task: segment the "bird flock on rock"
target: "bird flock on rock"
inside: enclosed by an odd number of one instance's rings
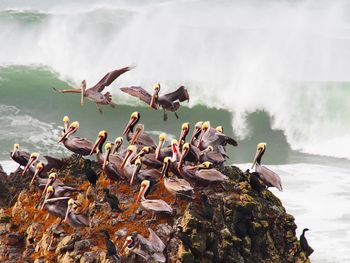
[[[58,141],[79,158],[88,157],[95,155],[98,164],[111,184],[120,182],[137,190],[136,202],[142,210],[152,215],[152,220],[156,220],[157,216],[162,214],[170,217],[174,215],[174,209],[179,199],[185,199],[190,202],[195,199],[195,191],[197,184],[206,187],[224,182],[229,179],[216,168],[223,166],[228,157],[226,150],[227,145],[237,146],[237,141],[225,134],[222,126],[212,127],[209,121],[200,121],[195,124],[190,136],[190,123],[183,123],[180,130],[179,140],[173,138],[168,146],[166,133],[160,133],[158,143],[145,131],[145,126],[139,122],[141,117],[140,112],[133,112],[121,136],[116,138],[113,142],[107,142],[108,132],[103,130],[98,133],[95,143],[75,135],[79,128],[79,121],[70,122],[68,115],[63,118],[63,130]],[[19,144],[15,144],[10,154],[11,158],[23,168],[22,176],[29,174],[32,178],[30,184],[42,190],[42,196],[43,200],[39,208],[45,210],[52,215],[60,218],[72,228],[90,227],[89,217],[80,211],[82,204],[81,200],[72,198],[72,193],[82,193],[79,189],[66,185],[59,178],[59,171],[64,163],[59,159],[44,155],[45,161],[41,159],[38,153],[30,153],[20,150]],[[149,227],[149,237],[145,238],[140,233],[134,233],[126,238],[121,253],[127,250],[149,261],[166,262],[163,252],[166,246],[153,230]],[[131,95],[139,98],[155,109],[163,108],[166,121],[166,110],[176,113],[182,101],[189,100],[187,90],[182,86],[174,92],[159,97],[160,85],[156,84],[152,96],[140,87],[129,87],[120,89]],[[60,92],[70,92],[81,93],[81,104],[84,105],[84,96],[95,102],[100,111],[100,105],[113,105],[110,93],[102,94],[103,89],[108,86],[118,77],[132,68],[130,66],[107,73],[93,88],[86,89],[86,82],[82,81],[82,87],[78,90],[60,90]],[[250,182],[252,188],[260,191],[265,187],[275,187],[282,192],[281,179],[277,174],[261,164],[262,157],[266,150],[266,143],[259,143],[256,152],[252,165],[255,172],[251,173]],[[165,188],[174,198],[173,203],[168,203],[161,199],[147,199],[150,192],[156,193],[159,184],[163,184]],[[103,230],[102,234],[105,238],[105,242],[109,256],[118,260],[120,255],[107,230]],[[96,185],[99,177],[92,167],[92,163],[89,159],[85,159],[85,174],[92,187]],[[105,199],[109,204],[113,212],[123,213],[123,209],[119,208],[119,199],[106,188],[105,193]],[[49,172],[54,167],[58,172]],[[128,143],[124,143],[124,137]]]

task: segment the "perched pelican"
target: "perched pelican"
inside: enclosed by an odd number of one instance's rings
[[[112,144],[110,143],[106,143],[105,146],[105,156],[104,161],[102,167],[105,174],[110,180],[118,181],[124,179],[124,175],[122,170],[120,167],[122,163],[122,159],[115,155],[110,155],[110,153],[112,149]]]
[[[42,194],[43,196],[46,192],[48,188],[48,187],[53,186],[57,188],[59,193],[62,191],[63,192],[72,191],[78,191],[78,189],[71,187],[66,185],[58,179],[57,178],[57,173],[54,172],[49,175],[50,176],[46,179],[46,183]],[[39,186],[40,188],[40,185]]]
[[[125,154],[126,150],[127,149],[123,147],[122,149],[121,149],[123,142],[123,138],[121,137],[117,137],[114,142],[114,146],[112,151],[111,154],[114,155],[118,154],[120,150],[120,154],[122,155]]]
[[[46,162],[45,164],[41,162],[43,166],[41,171],[39,172],[47,172],[51,170],[53,168],[59,169],[63,166],[64,162],[58,159],[48,156],[44,156],[45,160],[46,158]],[[40,154],[35,152],[30,155],[27,165],[24,168],[22,174],[23,176],[28,170],[32,174],[36,173],[35,172],[36,166],[39,162],[39,159],[38,161]]]
[[[154,261],[159,262],[166,262],[163,252],[166,246],[163,242],[154,231],[150,228],[148,228],[149,233],[149,238],[147,239],[135,231],[132,235],[127,237],[122,248],[122,253],[126,249],[131,252],[136,254],[140,256],[148,262]]]
[[[26,166],[24,168],[22,172],[22,176],[24,176],[28,170],[28,169],[32,168],[32,164],[33,164],[37,165],[36,164],[35,162],[37,161],[39,157],[39,153],[34,152],[34,153],[31,154],[28,161]]]
[[[66,211],[68,206],[67,203],[67,201],[71,198],[69,197],[61,197],[53,198],[49,195],[46,195],[45,199],[41,207],[41,210],[45,208],[46,211],[55,216],[63,219],[65,216]],[[52,192],[51,195],[53,194]]]
[[[131,159],[131,163],[134,163],[137,158],[141,158],[142,159],[142,163],[148,167],[159,168],[163,165],[162,164],[156,157],[155,153],[151,153],[151,147],[145,146]]]
[[[193,187],[184,179],[180,179],[174,176],[170,177],[168,175],[170,165],[171,161],[170,157],[166,157],[164,160],[163,169],[162,167],[161,177],[163,180],[165,188],[172,194],[175,195],[175,200],[174,204],[176,204],[177,198],[179,196],[183,196],[191,198],[194,192]]]
[[[135,145],[129,145],[127,149],[127,151],[123,160],[120,166],[121,169],[124,169],[128,164],[128,166],[131,165],[131,160],[135,157],[137,153],[137,149]]]
[[[149,200],[151,199],[146,199],[145,196],[147,193],[149,189],[150,185],[150,181],[146,180],[145,180],[141,182],[141,184],[140,191],[136,201],[138,204],[141,198],[140,206],[142,209],[152,213],[153,215],[152,219],[156,219],[156,214],[161,213],[169,214],[171,215],[173,214],[173,210],[170,205],[165,202],[165,201],[159,199],[155,199]]]
[[[71,192],[78,191],[80,191],[76,189],[65,185],[63,186],[48,186],[46,191],[46,195],[45,199],[60,197],[62,197],[66,195],[64,194]],[[43,194],[45,193],[44,191]]]
[[[305,228],[305,230],[304,228],[300,237],[300,244],[301,248],[305,253],[305,254],[308,258],[314,251],[309,245],[307,240],[305,236],[305,232],[310,230],[307,228]]]
[[[120,258],[118,254],[117,249],[114,243],[110,240],[110,236],[107,230],[101,230],[102,233],[105,238],[105,243],[107,251],[108,257],[112,257],[116,262],[119,262],[120,260]]]
[[[222,166],[224,163],[226,159],[225,158],[219,151],[215,151],[213,146],[210,145],[204,150],[200,152],[200,161],[203,162],[208,161],[212,163],[213,163],[214,166]]]
[[[155,151],[155,158],[160,161],[162,161],[164,158],[172,155],[172,147],[162,148],[166,139],[166,135],[165,133],[161,133],[159,136],[159,142]]]
[[[198,143],[194,141],[198,140],[200,134],[202,130],[203,121],[200,121],[195,124],[194,130],[192,134],[191,139],[189,143],[193,145],[197,145]]]
[[[88,218],[84,215],[75,211],[80,204],[73,199],[69,199],[65,215],[65,217],[64,221],[68,223],[71,227],[76,228],[81,227],[85,227],[89,226],[89,222]]]
[[[186,138],[189,132],[190,126],[188,122],[186,122],[182,124],[181,129],[181,133],[179,139],[179,144],[181,150],[183,145],[186,141]]]
[[[182,152],[181,153],[179,162],[178,167],[179,167],[186,161],[193,163],[197,163],[199,161],[200,157],[200,150],[196,147],[188,143],[185,143],[182,148]]]
[[[228,177],[223,174],[215,169],[213,168],[213,164],[209,162],[203,162],[202,164],[194,166],[187,166],[183,167],[183,163],[179,163],[178,169],[182,175],[192,181],[196,181],[205,183],[220,182],[224,181],[228,179]]]
[[[149,146],[155,149],[156,145],[153,139],[147,134],[142,131],[144,131],[144,127],[145,126],[141,125],[136,126],[140,119],[140,113],[138,112],[133,112],[130,117],[130,119],[125,128],[123,132],[123,135],[125,135],[128,141],[132,144],[136,141],[137,141],[139,145],[144,146]],[[136,127],[135,132],[134,131],[135,125]]]
[[[252,168],[250,169],[253,169],[255,165],[255,170],[259,175],[261,180],[269,187],[276,187],[279,191],[283,191],[281,179],[280,179],[279,175],[272,171],[266,167],[261,165],[261,161],[262,157],[265,152],[266,148],[266,143],[260,143],[257,145],[257,149],[256,154],[253,161]]]
[[[89,141],[83,138],[78,137],[74,137],[70,138],[70,136],[76,132],[78,130],[79,126],[79,121],[78,123],[77,121],[70,124],[67,130],[59,140],[58,143],[59,143],[63,142],[64,146],[69,150],[79,155],[81,155],[85,156],[90,155],[91,152],[93,147],[93,144]]]
[[[20,145],[16,143],[13,147],[13,151],[10,152],[10,155],[13,160],[19,164],[19,167],[23,166],[24,167],[26,166],[28,162],[30,157],[30,153],[27,153],[29,152],[19,150],[20,146]]]
[[[86,97],[95,103],[100,113],[102,113],[102,109],[101,109],[100,105],[109,105],[113,107],[116,105],[112,101],[112,96],[110,92],[106,92],[105,94],[101,94],[104,88],[112,84],[113,81],[121,75],[128,71],[132,69],[132,67],[126,67],[114,70],[106,74],[97,84],[92,87],[87,89],[85,80],[82,81],[80,89],[67,89],[59,90],[55,88],[53,89],[62,93],[81,93],[81,106],[84,107],[84,98]]]
[[[198,142],[197,147],[201,149],[202,150],[206,149],[210,145],[219,150],[223,155],[227,156],[226,154],[226,150],[223,148],[228,144],[229,144],[233,146],[237,146],[238,145],[237,141],[221,132],[219,132],[215,129],[211,127],[210,128],[210,123],[209,121],[202,123],[202,131],[198,140]]]
[[[150,94],[145,90],[141,87],[134,86],[121,88],[122,91],[130,95],[138,98],[148,104],[153,108],[157,110],[162,106],[164,113],[164,121],[168,120],[167,119],[167,111],[175,112],[174,113],[177,119],[178,118],[177,111],[180,107],[180,103],[186,100],[189,101],[189,96],[187,90],[184,86],[179,87],[178,89],[173,92],[166,94],[162,96],[159,96],[160,86],[158,82],[154,87],[153,95]]]
[[[46,189],[49,185],[56,186],[61,185],[59,186],[65,185],[63,182],[58,179],[57,178],[57,174],[55,173],[50,173],[49,177],[47,178],[41,178],[40,176],[42,173],[44,169],[44,165],[42,162],[38,162],[36,166],[34,174],[30,183],[30,185],[33,185],[36,178],[37,180],[39,189],[40,188]]]

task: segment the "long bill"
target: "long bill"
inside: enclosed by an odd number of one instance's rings
[[[193,144],[195,138],[199,133],[201,129],[199,128],[195,128],[195,129],[192,135],[190,142],[190,144]]]
[[[163,180],[163,178],[167,175],[169,164],[169,162],[164,162],[163,165],[161,173],[161,177],[160,177],[159,181]]]
[[[161,149],[164,143],[164,140],[159,140],[159,142],[156,149],[155,153],[155,157],[158,161],[159,159],[159,157]]]
[[[66,222],[68,218],[70,211],[71,207],[72,206],[68,205],[67,208],[64,220]]]
[[[43,191],[42,194],[43,195],[46,193],[47,189],[51,184],[53,180],[54,179],[48,178],[47,182]]]
[[[40,170],[39,169],[35,169],[35,172],[31,180],[30,185],[33,185],[35,178],[37,177]]]
[[[74,132],[74,128],[70,127],[69,127],[62,136],[59,140],[58,143],[60,143],[66,139],[68,137]]]
[[[261,156],[263,151],[260,149],[259,148],[256,152],[255,157],[254,157],[251,169],[253,169],[258,162],[258,160]]]
[[[102,167],[104,171],[105,170],[107,163],[108,165],[110,152],[112,150],[108,149],[105,153],[103,165]]]
[[[133,124],[135,120],[132,118],[131,117],[125,128],[123,132],[123,136],[129,133],[131,129],[131,127]]]
[[[126,164],[130,157],[132,153],[132,152],[131,150],[127,150],[127,152],[123,160],[121,165],[121,169],[125,169],[123,168],[127,165]]]
[[[135,143],[138,139],[141,134],[141,129],[136,129],[134,133],[131,140],[130,139],[130,144],[132,145],[136,144]]]
[[[132,185],[134,178],[138,173],[140,169],[140,166],[139,165],[135,165],[134,168],[130,181],[130,185]]]
[[[141,185],[141,188],[136,200],[136,203],[139,203],[140,199],[142,199],[140,200],[144,199],[144,195],[146,187],[147,186]]]
[[[151,98],[151,100],[149,106],[152,107],[153,107],[157,94],[157,92],[155,89]]]
[[[22,173],[22,176],[24,176],[28,170],[29,168],[37,158],[35,158],[31,157],[24,169]]]
[[[103,137],[99,136],[96,141],[91,150],[90,155],[91,155],[96,152],[97,146],[98,148],[101,143],[103,139]]]

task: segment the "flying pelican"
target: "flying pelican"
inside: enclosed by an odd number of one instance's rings
[[[164,157],[164,162],[161,174],[161,179],[163,179],[164,185],[167,190],[172,194],[175,196],[175,202],[172,204],[176,204],[177,198],[179,196],[183,196],[191,198],[194,192],[193,187],[184,179],[180,179],[175,176],[173,176],[169,177],[169,169],[171,161],[170,157],[166,157],[165,159]]]
[[[144,259],[148,262],[154,261],[159,262],[166,262],[163,252],[166,246],[163,242],[154,231],[150,228],[148,228],[149,234],[150,232],[148,239],[144,238],[143,236],[136,232],[135,232],[130,236],[127,237],[125,241],[121,251],[123,252],[125,249],[138,255]]]
[[[280,179],[279,175],[272,171],[266,167],[261,165],[261,161],[262,157],[265,152],[266,148],[266,143],[260,143],[257,145],[257,149],[256,154],[253,161],[252,168],[250,169],[253,169],[255,165],[255,170],[259,175],[261,180],[269,187],[276,187],[279,191],[283,191],[281,179]]]
[[[122,91],[130,95],[138,98],[148,104],[153,108],[157,110],[162,106],[164,113],[164,121],[168,120],[167,119],[167,111],[175,112],[174,113],[177,119],[178,118],[177,111],[180,107],[180,103],[186,100],[189,101],[189,96],[187,90],[184,86],[179,87],[178,89],[173,92],[166,94],[162,96],[159,96],[160,86],[158,82],[154,87],[153,95],[150,94],[145,90],[141,87],[134,86],[121,88]]]
[[[106,92],[105,94],[101,94],[104,88],[112,84],[113,81],[121,75],[128,71],[134,67],[126,67],[109,72],[96,84],[92,87],[87,89],[85,80],[82,81],[80,89],[66,89],[60,90],[55,88],[53,89],[61,93],[81,93],[81,106],[84,107],[84,99],[85,97],[94,102],[96,106],[100,113],[102,113],[102,109],[101,109],[100,105],[109,105],[113,107],[116,105],[112,101],[112,96],[110,92]]]
[[[13,147],[13,151],[10,152],[10,155],[13,160],[19,164],[19,166],[18,168],[22,166],[25,167],[27,164],[30,157],[30,153],[27,153],[29,152],[19,150],[20,146],[20,145],[16,143]]]
[[[73,134],[78,130],[79,126],[79,122],[75,121],[70,124],[67,130],[59,140],[58,143],[64,142],[63,143],[66,148],[74,153],[78,154],[79,156],[83,155],[84,156],[90,155],[91,152],[93,147],[93,144],[89,141],[84,138],[76,137],[69,137]]]
[[[68,223],[70,226],[74,228],[85,227],[89,226],[89,222],[88,218],[84,215],[80,213],[78,213],[77,214],[76,209],[81,205],[73,199],[72,198],[68,200],[68,202],[65,217],[64,221]]]
[[[143,125],[137,126],[136,125],[139,121],[140,119],[140,113],[138,112],[133,112],[130,117],[129,121],[126,126],[122,134],[126,136],[126,137],[129,142],[133,141],[133,142],[137,141],[138,144],[142,146],[149,146],[155,149],[156,145],[152,138],[147,134],[142,131],[144,131],[144,127]],[[136,126],[137,127],[137,128],[134,133],[134,127]]]
[[[142,209],[152,213],[153,214],[152,219],[153,220],[157,219],[156,218],[156,214],[161,213],[169,214],[171,215],[173,214],[173,210],[170,205],[165,202],[165,201],[159,199],[155,199],[149,200],[151,199],[146,199],[145,196],[148,192],[150,188],[150,181],[146,180],[145,180],[141,182],[141,184],[140,191],[136,201],[138,204],[141,198],[140,206]]]

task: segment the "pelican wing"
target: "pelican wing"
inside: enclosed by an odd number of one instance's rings
[[[259,175],[263,182],[269,186],[271,186],[276,187],[279,191],[283,191],[281,179],[280,179],[279,175],[274,172],[266,167],[258,164],[256,164],[256,172],[260,174]]]
[[[223,174],[215,169],[202,169],[204,170],[200,170],[195,173],[196,177],[203,180],[213,182],[224,181],[228,179],[228,177]]]
[[[193,187],[184,179],[176,178],[169,178],[166,182],[168,187],[172,189],[176,192],[184,192],[193,191]]]
[[[162,96],[171,101],[173,101],[180,100],[178,101],[182,102],[186,100],[189,101],[189,95],[187,90],[184,86],[180,86],[178,89],[173,92],[164,95]]]
[[[47,161],[47,163],[45,167],[47,167],[48,170],[52,169],[50,168],[55,168],[59,169],[63,166],[64,162],[62,160],[49,156],[45,155],[44,157]]]
[[[138,98],[147,104],[150,104],[152,96],[151,94],[146,91],[146,90],[141,87],[137,86],[129,86],[131,87],[126,87],[120,88],[120,90],[134,97]]]
[[[154,231],[150,228],[148,228],[150,234],[148,239],[150,243],[151,243],[153,247],[156,252],[163,252],[165,248],[165,244],[163,242]]]
[[[103,91],[103,89],[107,86],[108,86],[117,78],[121,75],[132,69],[132,67],[123,67],[125,68],[117,69],[107,73],[96,85],[91,88],[91,89],[96,91],[99,92]]]
[[[84,138],[76,137],[72,137],[74,138],[68,139],[72,141],[70,143],[74,145],[76,148],[83,149],[89,152],[91,152],[92,147],[93,149],[93,144],[89,141]]]
[[[173,210],[169,204],[162,200],[157,199],[155,200],[145,200],[141,202],[141,205],[144,209],[149,210],[156,212],[170,213],[170,215],[173,211]]]

